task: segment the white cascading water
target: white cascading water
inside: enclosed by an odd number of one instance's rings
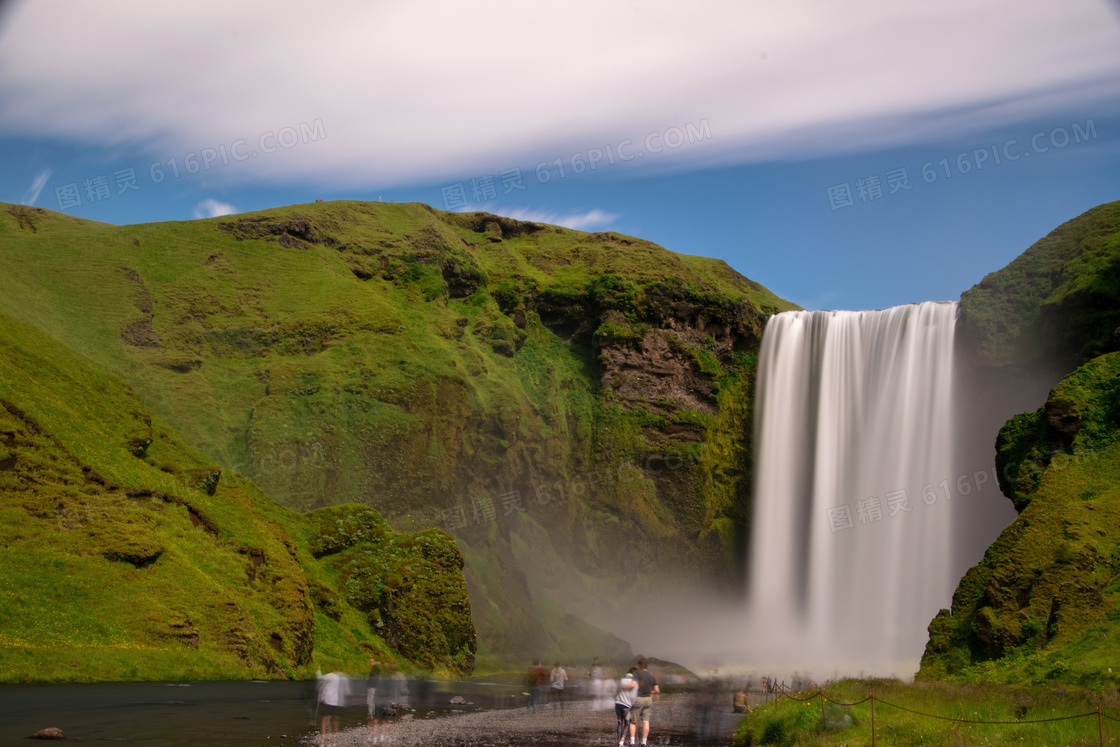
[[[748,649],[756,666],[783,671],[811,668],[816,676],[861,672],[909,676],[915,671],[927,638],[927,626],[939,609],[948,606],[957,580],[951,569],[954,466],[953,343],[957,304],[929,302],[877,311],[813,311],[780,313],[768,320],[759,361],[755,439],[756,473],[748,573],[750,616]]]

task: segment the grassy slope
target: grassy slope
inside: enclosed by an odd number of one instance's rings
[[[989,549],[981,563],[966,574],[954,595],[952,611],[943,610],[930,625],[930,638],[918,677],[1021,682],[1077,682],[1090,686],[1119,683],[1110,672],[1120,641],[1112,626],[1120,616],[1120,547],[1114,530],[1120,520],[1120,367],[1116,330],[1120,315],[1120,202],[1095,208],[1055,230],[1003,270],[993,274],[962,297],[964,327],[981,360],[992,367],[1051,366],[1056,360],[1068,370],[1082,363],[1055,387],[1040,410],[1011,418],[998,435],[996,460],[1002,488],[1021,514]]]
[[[473,598],[503,613],[482,616],[483,647],[503,647],[516,638],[536,653],[554,639],[534,619],[533,604],[512,567],[532,561],[510,534],[530,536],[542,525],[558,556],[606,569],[656,539],[670,542],[683,566],[704,574],[733,558],[746,519],[752,356],[765,313],[793,307],[716,260],[674,254],[645,241],[615,234],[591,234],[473,214],[440,213],[422,205],[343,201],[283,208],[213,220],[114,227],[80,221],[48,211],[12,206],[0,215],[0,307],[121,376],[195,447],[225,468],[245,473],[277,500],[297,510],[352,501],[377,507],[396,528],[414,530],[445,522],[445,510],[489,500],[497,507],[496,523],[466,527],[458,534],[469,563],[502,569],[498,580],[466,570]],[[698,404],[664,399],[640,404],[619,400],[600,382],[606,354],[640,347],[650,329],[678,324],[672,345],[712,395]],[[642,472],[639,466],[702,444],[707,458],[677,471]],[[596,472],[635,478],[581,494],[572,488]],[[499,496],[517,491],[528,506],[523,515],[504,516]],[[538,487],[558,484],[569,498],[534,504]],[[717,329],[738,330],[734,347]]]
[[[916,683],[907,685],[893,680],[845,681],[826,686],[826,696],[842,703],[855,703],[875,694],[875,745],[925,745],[931,747],[981,744],[1056,745],[1098,744],[1097,707],[1111,717],[1120,717],[1120,701],[1115,692],[1056,692],[1052,689],[1016,688],[980,684]],[[834,747],[871,744],[871,702],[849,707],[826,701],[823,716],[819,697],[806,704],[787,698],[755,708],[741,721],[733,742],[734,747],[753,745],[816,745]],[[1113,744],[1120,736],[1120,724],[1102,718],[1104,744]],[[1071,715],[1080,718],[1033,724],[1015,722],[1063,718]],[[1005,722],[1001,723],[967,723],[963,721]]]
[[[385,634],[349,599],[346,570],[319,550],[323,537],[337,531],[332,517],[316,511],[303,517],[275,504],[243,477],[221,471],[148,410],[131,390],[110,374],[19,321],[0,316],[0,681],[77,681],[129,679],[259,678],[309,675],[316,665],[357,670],[368,651],[433,670],[470,671],[461,646],[415,650],[407,636]],[[445,596],[422,612],[406,609],[413,599],[433,599],[432,589],[412,590],[399,582],[384,595],[400,601],[388,623],[441,620],[471,627],[462,574],[442,572],[437,585]],[[353,545],[373,555],[377,568],[395,568],[383,558],[395,555],[400,566],[423,569],[435,556],[441,566],[454,566],[459,554],[445,534],[403,536],[389,530],[373,541]]]
[[[1094,356],[1120,348],[1117,330],[1120,325],[1120,201],[1098,206],[1052,231],[1006,267],[985,277],[981,282],[961,296],[962,333],[986,365],[1032,365],[1051,357],[1066,361],[1068,370]]]

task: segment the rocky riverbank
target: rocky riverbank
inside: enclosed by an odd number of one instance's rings
[[[615,718],[613,710],[593,710],[590,702],[568,703],[563,710],[547,705],[530,714],[524,708],[455,713],[446,716],[426,718],[421,716],[395,721],[379,730],[368,726],[344,730],[326,742],[333,747],[361,747],[378,744],[407,747],[509,747],[530,744],[544,746],[581,744],[610,746],[615,744]],[[649,745],[728,745],[741,716],[732,713],[730,703],[709,704],[687,695],[664,696],[654,706],[649,739]],[[320,735],[316,734],[305,738],[302,743],[307,747],[321,745]]]

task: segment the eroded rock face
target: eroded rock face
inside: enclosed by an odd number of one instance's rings
[[[694,327],[683,321],[667,319],[662,327],[647,329],[636,344],[604,347],[600,359],[603,365],[602,382],[604,389],[612,390],[623,403],[656,405],[671,410],[685,408],[709,414],[716,413],[714,376],[704,373],[698,351],[709,351],[713,364],[733,351],[735,337],[728,326],[701,324]]]

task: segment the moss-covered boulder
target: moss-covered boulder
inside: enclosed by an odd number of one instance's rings
[[[306,517],[316,529],[310,540],[312,552],[334,571],[343,601],[365,614],[369,624],[400,657],[428,671],[445,671],[467,676],[473,671],[476,648],[475,631],[463,572],[463,558],[453,539],[440,528],[402,535],[388,528],[379,513],[365,506],[347,505],[316,510]],[[325,613],[339,602],[320,592]]]
[[[1020,513],[1027,506],[1041,482],[1042,477],[1053,460],[1065,461],[1091,456],[1116,440],[1120,414],[1120,359],[1112,353],[1095,359],[1076,370],[1052,390],[1044,406],[1035,412],[1019,415],[1009,420],[999,434],[996,445],[996,465],[1001,489],[1015,504]]]

